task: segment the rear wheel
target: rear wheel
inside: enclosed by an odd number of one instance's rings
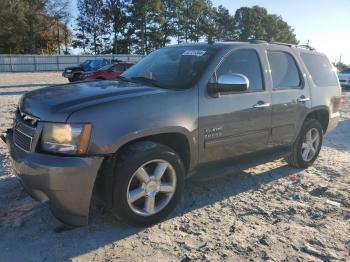
[[[299,135],[292,147],[292,151],[290,155],[285,158],[285,159],[289,165],[294,166],[300,168],[305,168],[313,164],[320,152],[323,140],[323,129],[319,121],[315,119],[307,119],[305,122]]]
[[[173,210],[180,199],[184,182],[185,170],[182,161],[175,151],[164,145],[152,142],[141,142],[132,145],[127,148],[122,153],[116,164],[114,189],[113,198],[113,212],[117,217],[130,224],[138,226],[144,226],[156,223],[162,220]]]

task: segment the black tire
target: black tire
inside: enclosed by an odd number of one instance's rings
[[[80,80],[80,75],[81,74],[77,73],[75,74],[74,74],[72,78],[69,79],[70,82],[75,82]]]
[[[116,161],[114,177],[112,209],[113,214],[119,219],[131,225],[138,226],[144,226],[151,225],[163,220],[176,206],[180,200],[184,184],[185,170],[183,163],[181,159],[176,152],[167,146],[158,143],[145,141],[136,143],[129,146],[124,150],[120,154]],[[157,213],[152,215],[144,216],[138,214],[133,211],[128,204],[127,195],[129,183],[137,169],[146,163],[156,159],[164,160],[171,164],[176,174],[176,187],[171,199],[167,205]]]
[[[299,168],[306,168],[312,165],[317,158],[321,149],[323,140],[323,130],[322,126],[318,120],[314,119],[310,118],[312,119],[306,119],[298,136],[296,140],[292,146],[292,149],[291,154],[286,157],[285,158],[286,162],[291,166]],[[307,133],[310,129],[315,129],[319,132],[319,136],[320,140],[319,139],[318,147],[315,154],[309,161],[305,161],[302,156],[302,145],[304,140]]]
[[[72,78],[68,78],[69,82],[74,82],[74,79]]]

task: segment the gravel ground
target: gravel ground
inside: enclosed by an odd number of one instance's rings
[[[119,260],[142,261],[191,261],[195,260],[265,261],[350,261],[350,196],[349,192],[350,178],[350,92],[344,92],[343,117],[336,130],[325,138],[324,146],[318,159],[313,166],[305,170],[288,167],[282,159],[224,177],[213,174],[213,180],[191,180],[187,183],[182,202],[169,219],[157,225],[147,228],[132,228],[117,221],[108,213],[93,205],[89,226],[72,229],[65,227],[51,215],[47,205],[35,202],[25,193],[11,172],[11,166],[5,144],[0,144],[0,261],[108,261]],[[58,73],[16,74],[0,74],[0,132],[11,125],[11,119],[20,95],[48,83],[61,83],[67,81]]]

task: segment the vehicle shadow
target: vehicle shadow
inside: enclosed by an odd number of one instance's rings
[[[337,150],[348,151],[350,150],[350,132],[349,134],[350,126],[350,119],[344,119],[346,120],[339,121],[339,122],[336,128],[331,133],[326,136],[324,142],[324,146],[332,148]]]
[[[2,250],[2,258],[6,261],[13,261],[24,260],[30,256],[33,261],[37,261],[47,259],[51,261],[65,260],[85,254],[134,235],[142,231],[147,230],[146,228],[137,228],[126,225],[116,220],[109,212],[105,212],[93,204],[91,209],[90,222],[88,226],[77,228],[64,227],[61,223],[54,219],[46,205],[41,204],[35,209],[36,211],[22,224],[18,227],[11,226],[10,229],[2,224],[0,216],[0,233],[1,237],[0,246],[0,250]],[[167,220],[175,219],[189,212],[211,205],[216,202],[223,200],[229,197],[236,196],[244,192],[257,190],[264,185],[277,180],[295,174],[301,170],[281,164],[279,166],[260,173],[252,173],[244,171],[236,172],[230,175],[222,176],[215,174],[210,177],[201,178],[200,176],[187,180],[182,200],[178,207],[170,216]],[[4,188],[0,185],[0,192],[4,192]],[[17,206],[10,202],[10,207]],[[18,188],[14,191],[20,191]],[[12,185],[11,190],[14,190]]]

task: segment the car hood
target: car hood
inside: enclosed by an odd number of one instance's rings
[[[170,92],[170,90],[156,88],[139,84],[116,81],[91,81],[89,82],[80,82],[72,84],[68,84],[52,86],[29,92],[22,96],[19,106],[20,111],[38,118],[43,121],[54,121],[65,122],[72,113],[81,109],[99,104],[128,99],[141,96],[150,95],[154,95],[166,92]]]
[[[73,70],[71,71],[76,70],[82,70],[82,67],[80,66],[73,66],[71,67],[67,67],[66,66],[65,71],[69,70]]]

